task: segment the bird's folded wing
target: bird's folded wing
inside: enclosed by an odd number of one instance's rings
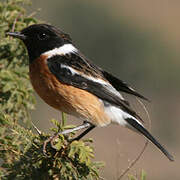
[[[85,61],[79,56],[74,57],[74,58],[67,56],[62,56],[58,55],[50,58],[48,60],[47,64],[50,71],[60,82],[85,90],[93,94],[102,100],[111,104],[117,106],[123,110],[136,118],[141,119],[127,104],[118,91],[115,90],[108,81],[107,81],[100,76],[101,72],[97,69],[94,70],[91,66],[87,67],[89,64],[84,63],[80,64],[81,60],[83,62]],[[93,76],[93,71],[96,71]],[[73,62],[73,59],[75,59],[75,62]]]
[[[90,66],[102,73],[102,77],[103,75],[105,79],[106,77],[107,82],[108,80],[110,84],[118,91],[124,92],[135,96],[150,102],[150,100],[142,95],[136,91],[125,82],[121,80],[109,73],[110,72],[105,71],[97,66],[95,65],[80,53],[82,60],[86,60],[84,62],[90,63],[89,64]]]

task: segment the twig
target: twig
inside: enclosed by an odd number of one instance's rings
[[[128,167],[122,172],[118,179],[119,180],[121,180],[128,171],[136,164],[141,157],[145,151],[148,145],[149,141],[147,140],[146,140],[144,145],[142,149],[135,159],[130,162]],[[137,97],[136,99],[140,104],[143,108],[146,114],[148,119],[149,129],[151,129],[151,121],[150,116],[145,106],[142,102],[143,101],[140,101]]]
[[[40,10],[41,12],[41,8],[38,8],[38,9],[27,16],[29,18],[34,17]]]
[[[17,23],[17,21],[22,14],[20,12],[17,17],[15,19],[13,23],[12,30],[10,31],[14,32],[16,23]]]
[[[20,12],[17,17],[15,19],[12,26],[11,32],[14,32],[16,23],[17,23],[17,21],[22,14]],[[13,37],[10,37],[11,41]]]
[[[118,180],[122,179],[123,176],[135,165],[140,158],[144,152],[148,144],[148,140],[147,139],[143,148],[136,158],[130,162],[128,168],[127,166],[126,170],[123,171],[119,177]]]
[[[149,113],[147,109],[143,103],[142,101],[137,98],[136,99],[143,108],[147,116],[148,121],[148,125],[149,125],[148,129],[151,130],[151,119]]]
[[[41,135],[43,133],[33,124],[35,123],[31,122],[33,127],[34,127],[38,134]]]

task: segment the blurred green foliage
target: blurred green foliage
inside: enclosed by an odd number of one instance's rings
[[[0,2],[0,51],[0,107],[0,117],[2,121],[5,118],[7,118],[13,122],[27,122],[29,119],[28,109],[33,109],[35,101],[32,88],[29,82],[28,73],[27,58],[27,54],[24,47],[23,47],[21,42],[8,37],[5,37],[5,33],[9,31],[15,31],[13,30],[19,31],[23,28],[33,23],[38,22],[34,18],[25,16],[25,10],[19,5],[24,3],[25,1],[18,0],[17,2],[12,0],[13,1],[8,1]]]
[[[46,148],[47,156],[44,156],[42,152],[43,144],[48,137],[47,135],[38,136],[18,125],[16,127],[12,127],[10,121],[8,125],[10,131],[9,135],[0,140],[3,147],[0,152],[0,158],[4,161],[1,167],[1,172],[0,177],[3,179],[11,179],[15,180],[24,179],[30,179],[34,180],[37,179],[41,180],[46,179],[57,179],[69,180],[88,179],[90,180],[99,179],[99,170],[104,164],[100,162],[92,162],[93,154],[93,149],[88,145],[92,142],[91,140],[79,141],[74,141],[70,144],[68,139],[76,134],[70,134],[65,137],[61,135],[56,139],[55,150],[49,144]],[[54,128],[54,132],[58,132],[61,129],[66,129],[71,127],[69,126],[63,126],[57,121],[53,120],[52,123],[58,127]],[[3,136],[4,132],[0,135]]]

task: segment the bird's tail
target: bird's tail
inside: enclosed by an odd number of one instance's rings
[[[161,152],[163,152],[166,157],[171,161],[174,161],[174,159],[172,155],[156,140],[143,126],[134,119],[132,118],[127,118],[125,119],[128,123],[129,124],[135,129],[139,132],[141,133],[154,144],[159,148]]]

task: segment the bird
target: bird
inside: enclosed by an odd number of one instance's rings
[[[84,136],[89,132],[96,127],[103,127],[112,124],[120,125],[141,134],[153,143],[170,161],[174,161],[174,157],[158,142],[144,126],[142,119],[131,107],[129,102],[121,95],[121,91],[147,101],[148,99],[136,91],[125,82],[119,79],[110,73],[104,70],[95,64],[85,56],[81,52],[74,44],[70,36],[57,27],[47,24],[33,24],[23,29],[19,32],[8,32],[7,35],[17,38],[23,41],[27,50],[29,58],[29,76],[33,87],[39,96],[49,105],[58,110],[84,120],[83,124],[72,129],[65,130],[60,134],[65,134],[77,130],[84,129],[86,130],[75,139],[78,140]]]

